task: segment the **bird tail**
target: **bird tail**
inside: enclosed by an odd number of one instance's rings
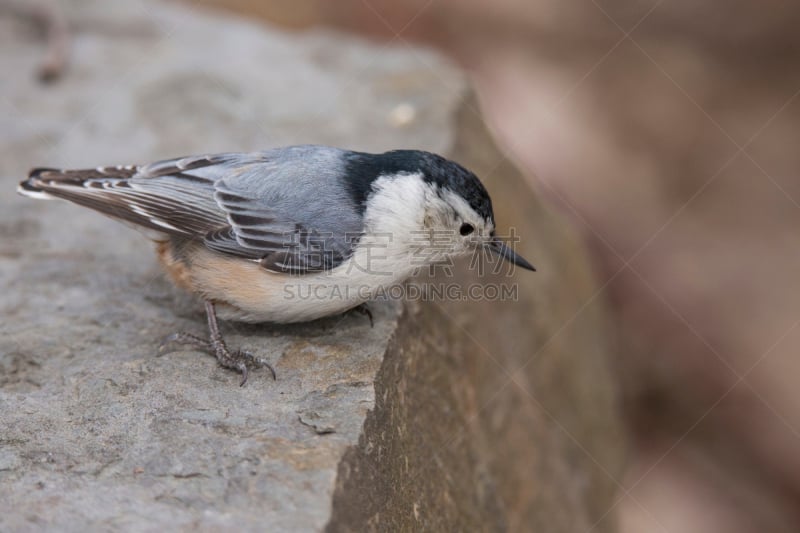
[[[81,204],[76,198],[85,195],[91,196],[92,190],[104,189],[103,181],[110,181],[117,182],[131,177],[136,171],[135,167],[103,167],[87,170],[65,170],[41,167],[32,169],[29,174],[27,179],[19,183],[17,190],[20,195],[41,199],[63,198]]]
[[[92,209],[112,218],[159,231],[164,231],[161,227],[154,225],[148,217],[132,208],[119,193],[130,188],[127,180],[137,172],[137,168],[117,166],[82,170],[65,170],[49,168],[35,168],[31,170],[27,179],[19,183],[16,191],[22,195],[38,199],[62,199]]]
[[[17,188],[17,192],[22,195],[38,199],[51,199],[56,198],[47,192],[47,188],[44,183],[40,179],[41,174],[48,172],[59,172],[59,170],[47,168],[36,168],[31,170],[27,179],[19,183]]]
[[[16,191],[24,196],[29,196],[33,198],[63,198],[76,194],[78,189],[103,189],[103,181],[113,181],[124,180],[136,174],[136,167],[100,167],[88,170],[62,170],[54,168],[35,168],[28,173],[28,179],[21,181]]]
[[[213,199],[213,186],[210,180],[202,179],[200,186],[196,182],[202,178],[180,174],[168,175],[155,179],[142,173],[142,167],[132,166],[112,166],[78,170],[64,170],[48,168],[36,168],[31,171],[28,178],[18,185],[18,192],[25,196],[42,199],[63,199],[132,225],[162,234],[202,234],[212,228],[226,223],[225,215],[219,212]],[[176,184],[175,180],[187,183]]]

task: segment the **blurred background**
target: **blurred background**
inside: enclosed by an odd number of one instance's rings
[[[633,441],[618,499],[611,510],[625,533],[652,531],[731,533],[800,531],[800,285],[800,249],[796,233],[800,219],[800,151],[796,148],[800,119],[800,5],[790,1],[586,0],[562,2],[551,0],[354,0],[324,1],[186,0],[300,31],[321,26],[362,34],[382,44],[429,44],[453,59],[466,73],[479,96],[480,108],[507,157],[520,166],[534,190],[569,218],[590,247],[602,297],[612,303],[619,348],[613,365],[620,382],[623,409]],[[4,1],[5,9],[42,21],[51,45],[39,75],[56,84],[60,69],[69,67],[69,29],[59,22],[58,5]]]

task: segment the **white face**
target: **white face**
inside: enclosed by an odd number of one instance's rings
[[[494,229],[492,222],[484,220],[461,196],[446,190],[440,192],[435,185],[425,182],[420,173],[400,176],[379,178],[374,186],[376,192],[370,199],[365,217],[365,226],[378,242],[382,236],[391,235],[391,246],[381,252],[396,255],[398,264],[408,262],[408,257],[425,259],[426,263],[439,263],[454,257],[470,254],[491,240]]]
[[[381,251],[395,270],[409,272],[420,266],[418,260],[422,257],[427,264],[444,262],[453,257],[470,254],[482,248],[504,259],[529,270],[536,269],[493,235],[495,230],[493,221],[484,219],[459,195],[447,190],[439,191],[436,186],[425,181],[421,174],[405,174],[397,176],[379,178],[373,187],[375,192],[368,201],[364,221],[366,233],[360,242],[366,246],[372,243],[383,243],[387,245]]]
[[[424,220],[423,225],[424,231],[429,237],[430,250],[434,251],[432,263],[456,256],[487,251],[504,260],[528,270],[536,271],[534,267],[494,235],[495,229],[493,221],[485,219],[476,212],[463,197],[446,189],[440,194],[429,185],[423,203]]]
[[[444,191],[441,195],[432,190],[430,195],[426,195],[424,228],[428,233],[433,245],[449,255],[461,255],[472,253],[478,246],[482,246],[491,239],[494,229],[492,222],[484,219],[460,196],[450,191]]]

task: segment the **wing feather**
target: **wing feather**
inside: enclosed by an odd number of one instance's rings
[[[260,262],[266,270],[301,273],[331,269],[340,264],[350,256],[362,230],[361,214],[341,186],[342,166],[342,150],[316,146],[298,146],[255,153],[229,153],[185,157],[155,162],[141,166],[119,166],[82,170],[34,169],[18,189],[22,194],[62,198],[111,216],[164,234],[199,239],[211,250]]]

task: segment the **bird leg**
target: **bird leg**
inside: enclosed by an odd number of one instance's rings
[[[166,345],[170,343],[189,344],[214,354],[220,366],[237,371],[242,374],[241,387],[246,383],[248,376],[248,367],[256,368],[265,367],[269,369],[274,379],[276,379],[275,369],[265,360],[257,357],[251,353],[243,350],[229,351],[219,330],[214,303],[206,301],[205,306],[208,321],[209,333],[209,341],[198,336],[183,332],[175,333],[167,337],[159,348],[159,352],[163,352]]]

